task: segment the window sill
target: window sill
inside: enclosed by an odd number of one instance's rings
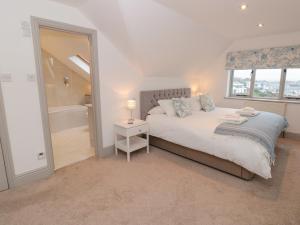
[[[224,97],[224,99],[242,100],[253,101],[269,102],[280,103],[285,103],[296,104],[300,104],[300,99],[298,100],[281,99],[271,99],[255,98],[243,97],[227,96],[229,97]]]

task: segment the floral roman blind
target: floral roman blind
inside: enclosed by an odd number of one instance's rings
[[[233,52],[229,52],[227,55],[225,68],[228,70],[235,69],[257,69],[280,68],[300,68],[300,45],[296,46],[281,47],[271,48],[267,48],[255,50],[249,50]]]

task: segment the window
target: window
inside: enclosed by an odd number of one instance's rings
[[[232,84],[231,95],[236,96],[249,96],[250,94],[250,88],[251,82],[252,70],[234,70],[232,76]]]
[[[69,57],[70,60],[80,68],[88,74],[90,74],[90,67],[88,61],[84,59],[84,58],[78,55],[73,56]]]
[[[300,98],[300,68],[295,68],[291,69],[286,69],[286,76],[284,92],[284,97],[289,98]]]
[[[282,100],[282,101],[290,99],[297,100],[300,102],[300,68],[285,68],[281,69],[260,69],[230,70],[230,87],[229,92],[231,97],[243,97],[259,99],[269,99]]]
[[[279,98],[280,90],[281,73],[281,69],[257,69],[255,75],[255,81],[254,86],[253,97],[262,98]]]

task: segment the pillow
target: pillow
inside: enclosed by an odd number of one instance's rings
[[[200,111],[202,107],[201,108],[200,100],[199,96],[192,96],[194,97],[186,98],[181,98],[183,101],[184,102],[189,106],[192,111]]]
[[[203,110],[207,112],[211,111],[215,109],[215,105],[213,100],[211,96],[207,95],[200,95],[200,102]]]
[[[191,107],[187,104],[186,103],[183,99],[172,99],[175,111],[177,116],[181,118],[183,118],[187,116],[192,114],[191,111]]]
[[[161,114],[165,114],[165,112],[161,106],[157,106],[155,107],[150,110],[149,109],[148,115]]]
[[[171,99],[161,99],[163,100],[158,100],[158,103],[162,108],[167,115],[168,116],[176,116],[176,114],[174,108],[173,103]]]

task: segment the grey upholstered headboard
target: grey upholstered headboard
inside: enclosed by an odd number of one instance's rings
[[[153,108],[153,107],[158,106],[158,100],[163,99],[167,99],[183,97],[190,97],[191,95],[191,89],[189,88],[182,88],[178,89],[169,89],[159,90],[145,91],[141,91],[140,94],[140,105],[141,119],[144,120],[146,119],[148,111]]]

